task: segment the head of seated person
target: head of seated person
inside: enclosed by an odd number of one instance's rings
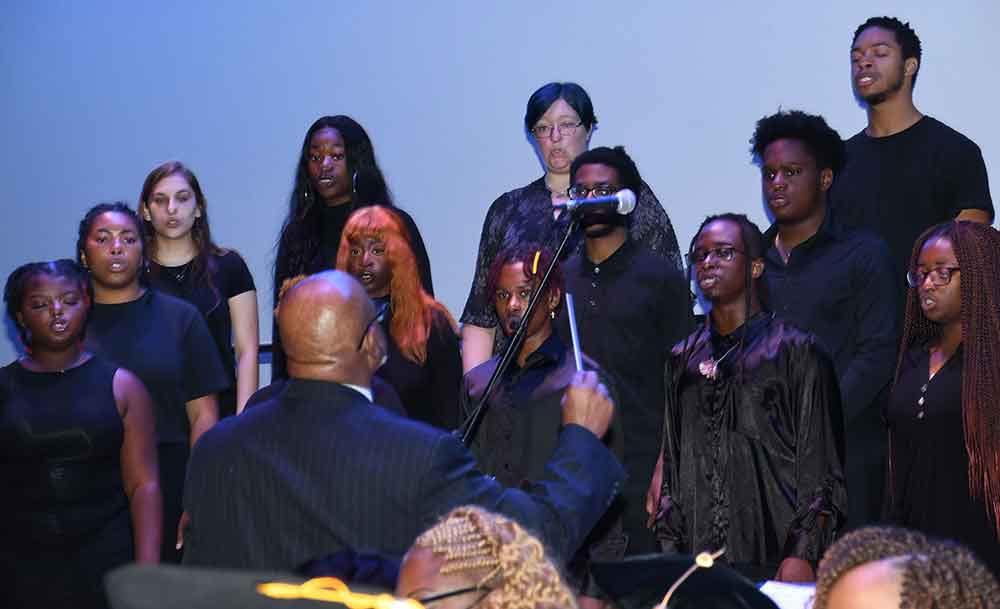
[[[575,609],[577,605],[573,595],[546,554],[541,543],[517,523],[507,518],[473,506],[465,506],[454,509],[436,525],[419,536],[404,558],[396,590],[398,596],[417,599],[427,606],[443,609],[456,609],[474,606],[480,609]]]
[[[521,324],[527,324],[523,343],[518,356],[518,364],[523,365],[525,359],[546,341],[553,332],[553,322],[561,306],[564,282],[558,263],[554,268],[546,288],[530,319],[525,320],[528,305],[534,293],[539,289],[543,275],[552,261],[552,252],[535,244],[524,244],[503,250],[495,258],[488,273],[487,284],[487,293],[493,296],[495,308],[501,329],[509,337],[514,335]]]
[[[851,532],[831,546],[819,565],[814,609],[930,609],[984,609],[994,606],[1000,597],[1000,590],[993,575],[969,550],[953,542],[933,540],[918,532],[894,527],[870,527]]]

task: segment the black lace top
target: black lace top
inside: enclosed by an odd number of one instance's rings
[[[507,192],[495,200],[489,209],[483,226],[474,278],[466,305],[460,321],[484,328],[496,327],[497,322],[492,300],[486,292],[486,283],[490,265],[497,254],[506,248],[524,243],[537,243],[555,250],[566,231],[569,220],[565,213],[554,219],[551,196],[542,177],[524,187]],[[638,194],[637,205],[630,218],[630,238],[678,269],[683,269],[674,229],[666,212],[646,183]],[[583,251],[583,235],[579,230],[567,247],[565,255]]]

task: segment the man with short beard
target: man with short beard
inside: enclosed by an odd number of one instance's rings
[[[888,243],[895,263],[900,293],[905,290],[904,276],[914,240],[926,227],[954,218],[989,223],[995,217],[985,166],[979,147],[965,136],[937,120],[921,113],[913,104],[913,89],[921,64],[921,43],[909,24],[890,17],[872,17],[856,29],[851,50],[851,74],[854,93],[867,110],[868,126],[847,142],[847,164],[830,191],[839,221],[849,226],[864,226],[872,229]]]
[[[623,464],[629,476],[622,496],[625,502],[624,527],[628,536],[627,555],[658,551],[655,537],[646,526],[645,495],[659,452],[660,431],[663,426],[663,370],[670,347],[689,333],[693,326],[692,303],[689,284],[681,271],[645,249],[628,236],[631,216],[600,210],[586,210],[579,218],[584,239],[584,250],[571,256],[562,267],[568,293],[574,295],[581,349],[596,360],[615,381],[620,401],[619,407],[625,444]],[[638,193],[643,183],[636,165],[621,146],[594,148],[579,155],[572,163],[570,197],[580,199],[608,195],[626,188]],[[563,342],[570,342],[569,320],[565,310],[558,316],[556,325]]]

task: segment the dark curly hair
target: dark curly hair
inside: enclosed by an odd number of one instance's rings
[[[570,169],[571,185],[575,183],[575,174],[581,166],[591,164],[600,164],[614,168],[618,173],[623,186],[630,190],[638,196],[642,186],[642,180],[636,165],[626,152],[623,146],[615,146],[614,148],[604,147],[598,147],[585,151],[575,158]]]
[[[831,546],[822,559],[818,568],[814,609],[827,609],[831,590],[846,572],[867,563],[898,557],[897,567],[901,573],[902,585],[900,609],[994,609],[1000,606],[1000,590],[992,573],[967,549],[955,543],[933,540],[918,532],[890,526],[860,528],[847,534]]]
[[[917,62],[917,68],[914,72],[911,82],[914,87],[916,82],[922,60],[922,48],[920,40],[908,22],[903,22],[894,17],[882,16],[880,17],[871,17],[857,28],[852,39],[852,47],[862,32],[871,27],[876,27],[893,32],[896,41],[900,46],[903,59],[915,58]]]
[[[70,259],[60,259],[52,261],[27,263],[18,267],[8,276],[4,290],[4,298],[7,313],[11,320],[15,322],[21,342],[26,347],[30,346],[26,329],[17,321],[17,315],[23,303],[26,287],[31,280],[41,275],[46,275],[59,278],[65,278],[75,281],[80,285],[80,289],[87,298],[87,303],[92,302],[89,283],[87,275],[77,262]]]
[[[781,139],[792,139],[800,141],[805,145],[816,161],[818,169],[831,169],[836,176],[844,165],[846,152],[844,142],[836,131],[830,127],[822,116],[809,114],[798,110],[780,111],[776,113],[762,118],[758,121],[753,135],[750,140],[752,157],[755,164],[762,165],[764,153],[767,147],[774,142]]]

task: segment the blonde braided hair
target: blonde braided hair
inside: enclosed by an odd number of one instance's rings
[[[413,546],[430,549],[433,554],[444,559],[440,574],[449,574],[486,571],[475,585],[491,590],[478,606],[484,609],[508,609],[577,608],[575,597],[566,585],[555,566],[546,556],[542,544],[515,521],[474,506],[463,506],[454,509],[436,525],[418,537]]]

